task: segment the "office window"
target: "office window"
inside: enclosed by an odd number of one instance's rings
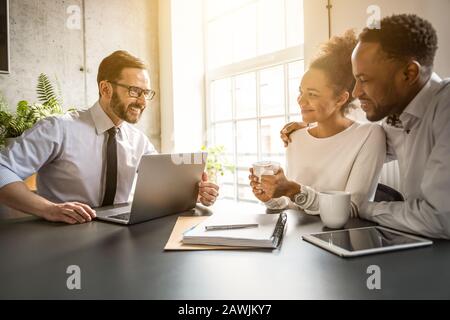
[[[234,173],[227,172],[219,181],[223,197],[244,201],[256,201],[248,184],[248,169],[253,162],[260,160],[274,160],[279,162],[285,167],[284,147],[279,137],[279,131],[286,122],[301,119],[297,102],[299,82],[304,71],[303,52],[303,0],[206,0],[205,5],[205,54],[206,60],[208,145],[225,145],[226,158],[237,167]]]

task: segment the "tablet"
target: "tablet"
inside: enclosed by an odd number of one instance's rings
[[[340,230],[303,235],[302,238],[307,241],[343,257],[351,257],[377,253],[423,246],[431,245],[433,241],[408,234],[378,226],[374,227],[370,227],[350,229]]]

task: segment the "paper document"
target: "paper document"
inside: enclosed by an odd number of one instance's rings
[[[188,230],[197,225],[209,217],[207,216],[180,216],[177,220],[169,239],[164,249],[164,250],[168,251],[175,250],[187,251],[194,250],[218,250],[249,249],[245,247],[220,246],[202,245],[197,245],[185,244],[182,242],[183,234],[186,230]]]
[[[258,223],[255,219],[254,215],[248,214],[232,214],[234,215],[226,214],[215,214],[208,218],[208,221],[205,221],[205,230],[219,230],[236,229],[243,228],[258,227]]]
[[[286,213],[274,214],[227,214],[213,215],[207,219],[183,234],[183,243],[188,244],[201,244],[214,245],[276,248],[280,242],[286,222]],[[256,227],[223,229],[215,230],[206,230],[206,226],[217,225],[218,220],[223,225],[235,225],[243,223],[244,220],[246,224],[256,224]]]

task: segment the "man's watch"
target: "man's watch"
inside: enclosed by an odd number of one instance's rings
[[[296,204],[301,207],[305,205],[308,199],[308,194],[306,190],[303,189],[305,188],[301,188],[301,191],[294,196],[294,200],[295,204]]]

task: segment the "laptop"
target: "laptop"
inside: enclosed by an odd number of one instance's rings
[[[198,184],[201,180],[202,174],[204,170],[207,156],[207,152],[199,153],[169,154],[146,155],[142,157],[139,166],[135,192],[132,203],[118,204],[110,206],[95,208],[97,219],[120,224],[130,225],[177,213],[184,212],[193,209],[196,205],[198,194]]]

